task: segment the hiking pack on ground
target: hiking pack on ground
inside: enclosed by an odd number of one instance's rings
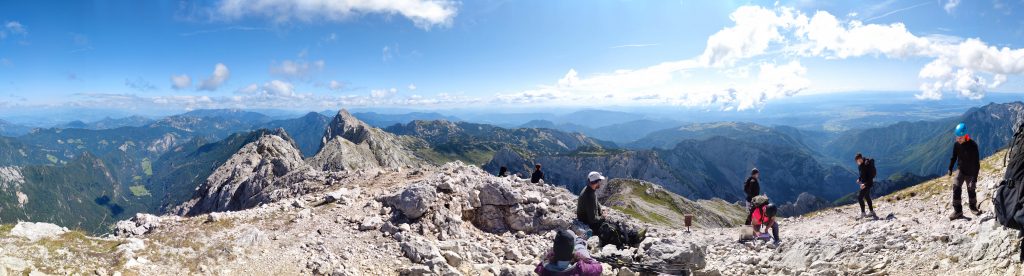
[[[1000,183],[996,195],[993,199],[995,214],[996,219],[1001,225],[1022,231],[1020,237],[1024,238],[1024,209],[1022,205],[1024,202],[1024,123],[1023,121],[1016,131],[1010,144],[1008,152],[1004,158],[1004,162],[1006,166],[1006,172],[1003,179]],[[1021,239],[1019,243],[1020,249],[1020,260],[1024,263],[1024,239]]]

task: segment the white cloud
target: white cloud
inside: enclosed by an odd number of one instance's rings
[[[413,91],[415,91],[417,88],[418,87],[414,84],[410,84],[407,86],[408,90]]]
[[[410,20],[418,27],[425,29],[429,29],[434,26],[449,26],[457,12],[457,2],[445,0],[372,0],[350,1],[312,0],[299,1],[281,0],[222,0],[215,9],[216,14],[227,20],[234,20],[249,16],[269,18],[277,23],[283,23],[295,20],[306,22],[310,22],[322,20],[335,21],[341,21],[362,14],[400,15]]]
[[[198,89],[201,90],[213,91],[220,87],[230,76],[230,71],[227,66],[221,63],[217,63],[215,67],[213,74],[199,85]]]
[[[6,38],[7,36],[12,35],[18,34],[19,35],[23,35],[27,34],[27,30],[25,28],[20,22],[16,21],[8,21],[3,24],[2,28],[0,28],[0,39]]]
[[[371,98],[377,99],[381,99],[390,98],[396,95],[397,93],[398,92],[396,88],[392,88],[388,89],[375,89],[371,90],[370,94]]]
[[[236,89],[236,93],[243,94],[252,94],[259,91],[259,85],[254,83],[255,84],[250,84],[244,87],[237,90]]]
[[[295,61],[289,60],[285,60],[280,63],[272,65],[270,68],[270,73],[277,75],[291,78],[304,79],[308,79],[311,74],[322,71],[325,66],[325,61],[321,60],[318,60],[310,62],[302,60]]]
[[[263,85],[263,91],[267,94],[272,96],[287,97],[291,97],[295,95],[295,91],[294,86],[290,83],[278,80],[273,80]]]
[[[869,24],[853,19],[839,19],[824,10],[809,15],[788,7],[767,8],[744,5],[729,15],[735,24],[708,36],[705,50],[694,58],[667,62],[637,69],[624,69],[584,76],[572,68],[554,83],[519,92],[496,95],[495,101],[505,103],[550,103],[575,104],[594,101],[620,104],[624,102],[667,103],[688,106],[716,105],[725,110],[759,109],[769,100],[790,96],[812,88],[811,80],[806,77],[808,69],[799,62],[804,58],[824,58],[833,62],[859,57],[872,56],[903,61],[912,57],[932,60],[918,74],[921,81],[919,99],[941,99],[944,92],[971,99],[983,98],[987,89],[994,89],[1006,82],[1009,76],[1024,74],[1024,49],[996,48],[974,38],[965,40],[957,37],[929,35],[919,36],[911,33],[903,23]],[[756,77],[749,76],[756,67]],[[779,64],[774,60],[789,60]]]
[[[187,88],[191,86],[192,82],[191,77],[185,74],[181,74],[183,75],[172,75],[171,78],[172,88],[178,90]]]
[[[345,83],[334,80],[331,80],[328,84],[328,88],[335,91],[340,90],[345,88]]]
[[[960,3],[960,0],[947,0],[943,7],[946,12],[952,14],[957,7]]]

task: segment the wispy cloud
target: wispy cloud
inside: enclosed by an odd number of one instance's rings
[[[325,60],[320,60],[312,61],[298,60],[294,61],[290,60],[284,60],[279,63],[275,63],[271,65],[269,70],[271,74],[285,77],[295,79],[308,80],[312,74],[322,71],[325,66]]]
[[[6,21],[0,28],[0,39],[4,39],[10,35],[25,35],[28,33],[24,25],[17,21]]]
[[[943,6],[944,9],[947,13],[952,14],[961,2],[960,0],[946,0],[946,2]]]
[[[429,29],[435,26],[449,26],[457,13],[458,2],[446,0],[405,0],[401,1],[387,0],[343,1],[319,0],[295,1],[285,0],[223,0],[218,3],[214,11],[219,20],[235,20],[246,17],[259,17],[268,18],[277,24],[293,21],[313,22],[322,20],[329,21],[341,21],[363,14],[369,14],[400,15],[410,20],[417,26],[424,29]]]
[[[170,79],[171,80],[172,88],[176,90],[186,89],[192,85],[192,80],[190,76],[186,74],[180,75],[172,75]]]
[[[210,34],[225,32],[236,31],[243,31],[247,32],[256,31],[271,31],[270,28],[257,27],[243,26],[231,26],[227,27],[214,29],[210,29],[198,30],[189,32],[179,33],[179,36],[187,37],[192,36]]]
[[[658,46],[661,44],[655,43],[651,44],[630,44],[618,45],[610,47],[611,49],[626,48],[636,48],[645,47]]]
[[[923,6],[928,5],[934,3],[930,1],[926,1],[920,3],[909,6],[902,8],[896,9],[882,14],[865,19],[863,22],[869,22],[889,16],[895,14],[913,9]]]
[[[141,77],[137,77],[133,79],[125,79],[125,85],[130,88],[143,92],[155,90],[157,89],[156,86]]]

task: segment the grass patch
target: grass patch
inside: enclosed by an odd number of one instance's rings
[[[137,197],[148,196],[152,195],[151,194],[143,185],[135,185],[129,187],[131,193]]]
[[[152,164],[149,158],[144,158],[141,162],[141,166],[145,175],[148,176],[152,176],[153,174]]]
[[[13,224],[4,224],[0,225],[0,234],[9,235],[11,230],[15,227],[14,226]]]

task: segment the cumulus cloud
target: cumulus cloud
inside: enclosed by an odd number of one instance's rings
[[[799,61],[805,58],[823,58],[831,62],[841,62],[846,59],[869,56],[899,60],[923,58],[931,61],[917,74],[921,80],[919,99],[941,99],[945,93],[969,99],[983,99],[986,90],[996,88],[1006,82],[1009,76],[1024,74],[1024,49],[991,46],[977,38],[963,39],[956,37],[912,34],[903,23],[881,24],[868,24],[855,19],[842,19],[822,10],[809,15],[790,7],[771,7],[745,6],[737,9],[729,17],[735,23],[709,36],[704,51],[690,59],[664,62],[639,69],[622,69],[607,73],[583,74],[572,69],[553,83],[518,92],[500,94],[495,97],[497,102],[523,104],[536,103],[624,102],[663,103],[687,106],[717,106],[725,110],[760,109],[770,100],[794,95],[812,88],[812,81],[806,77],[808,69]]]
[[[434,26],[449,26],[457,12],[457,2],[446,0],[375,0],[353,1],[312,0],[302,1],[280,0],[257,0],[253,1],[239,0],[221,0],[215,8],[215,13],[223,19],[234,20],[246,17],[266,17],[277,23],[283,23],[295,20],[306,22],[310,22],[322,20],[335,21],[345,20],[351,17],[363,14],[399,15],[410,20],[417,26],[424,29],[429,29]]]
[[[409,84],[407,87],[407,89],[411,91],[415,91],[417,88],[418,87],[414,84]]]
[[[279,63],[273,64],[270,68],[270,73],[276,75],[290,78],[301,79],[308,79],[311,74],[322,71],[325,65],[325,61],[321,60],[312,61],[312,62],[301,60],[295,61],[289,60],[285,60]]]
[[[171,79],[172,88],[176,90],[186,89],[192,85],[192,82],[191,77],[185,74],[181,74],[183,75],[172,75],[170,79]]]
[[[198,89],[201,90],[214,91],[222,85],[230,76],[230,71],[226,65],[219,63],[215,65],[213,74],[199,85]]]

